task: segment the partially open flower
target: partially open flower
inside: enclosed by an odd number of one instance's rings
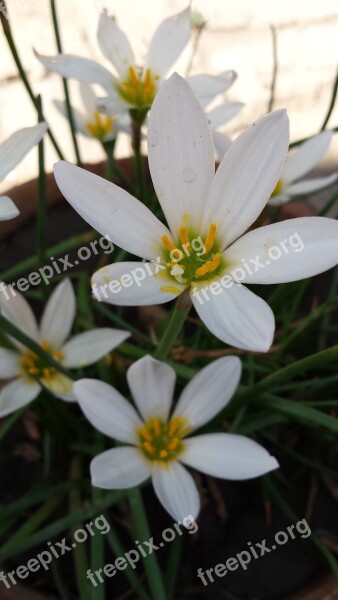
[[[13,134],[0,145],[0,181],[2,181],[16,166],[32,148],[40,142],[47,129],[47,123],[39,123],[38,125],[21,129]],[[15,218],[20,213],[10,198],[6,196],[0,196],[0,221],[5,221]]]
[[[129,337],[129,332],[110,328],[93,329],[77,335],[66,341],[70,333],[74,321],[76,308],[74,290],[69,280],[65,279],[56,288],[49,300],[42,316],[40,329],[29,305],[21,294],[2,287],[0,294],[1,314],[43,348],[53,358],[69,369],[85,367],[96,362]],[[9,338],[16,351],[0,347],[0,380],[14,379],[0,391],[0,418],[9,414],[28,404],[37,397],[43,386],[56,396],[67,401],[75,401],[72,380],[46,363],[35,353],[13,338]]]
[[[196,430],[208,422],[226,406],[236,390],[241,375],[241,363],[237,357],[220,358],[201,370],[184,389],[175,407],[172,409],[173,393],[176,379],[174,370],[166,364],[147,356],[133,364],[128,371],[127,377],[137,410],[115,389],[107,384],[93,379],[84,379],[75,383],[74,392],[87,419],[101,432],[127,445],[108,450],[94,458],[91,464],[92,485],[107,489],[123,489],[135,486],[151,477],[155,492],[160,502],[174,519],[181,520],[190,515],[196,518],[200,509],[199,493],[192,477],[183,465],[187,465],[207,474],[230,480],[241,480],[257,477],[278,467],[278,463],[266,450],[251,439],[235,434],[220,433],[189,436]]]

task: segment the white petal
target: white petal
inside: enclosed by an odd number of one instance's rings
[[[226,123],[239,113],[245,105],[241,102],[226,102],[207,112],[207,116],[210,124],[211,129],[217,129]]]
[[[186,517],[196,518],[200,510],[200,501],[198,492],[195,482],[190,474],[178,461],[172,461],[166,468],[158,467],[154,469],[152,479],[155,492],[159,500],[168,513],[177,521],[182,522]]]
[[[186,288],[182,285],[178,284],[167,278],[166,271],[161,271],[157,272],[159,265],[153,263],[133,262],[121,262],[108,265],[95,272],[92,278],[92,291],[95,299],[112,304],[126,306],[135,306],[161,304],[174,299]]]
[[[114,388],[106,383],[92,379],[83,379],[74,383],[74,392],[82,410],[89,421],[94,427],[106,435],[119,441],[134,444],[138,444],[137,430],[142,426],[142,422],[131,404]]]
[[[35,55],[42,64],[50,71],[58,74],[66,78],[74,79],[85,83],[100,84],[106,91],[111,91],[116,80],[112,73],[95,61],[69,54],[62,54],[54,56],[46,56],[35,52]]]
[[[138,485],[150,477],[150,469],[146,461],[138,449],[131,447],[121,447],[108,450],[100,454],[93,459],[90,466],[92,481],[93,486],[105,489],[127,489]]]
[[[283,110],[279,110],[260,119],[239,136],[231,145],[224,157],[216,173],[206,204],[203,221],[203,229],[206,233],[211,223],[216,223],[218,227],[218,232],[223,248],[239,237],[258,217],[272,193],[280,176],[288,145],[289,133],[287,113]]]
[[[41,380],[41,384],[51,392],[55,396],[65,401],[70,402],[75,402],[76,400],[73,389],[73,380],[66,376],[62,373],[57,371],[50,379],[46,380]]]
[[[206,197],[215,171],[214,154],[212,139],[206,116],[200,105],[185,80],[175,73],[171,78],[162,84],[156,97],[149,115],[148,140],[149,166],[156,193],[160,202],[171,230],[175,236],[182,225],[187,225],[198,230],[201,219]]]
[[[106,328],[100,328],[87,331],[75,336],[66,343],[61,350],[63,357],[62,361],[65,367],[69,368],[84,367],[94,363],[110,352],[130,336],[129,332],[116,329]]]
[[[0,146],[0,181],[19,163],[30,150],[40,142],[48,127],[46,123],[40,123],[32,127],[28,127],[18,130],[3,142]]]
[[[80,132],[87,137],[91,137],[91,135],[86,128],[86,120],[83,114],[72,106],[72,114],[74,121],[76,131]],[[66,104],[66,102],[55,99],[53,101],[54,105],[60,114],[61,114],[68,119]]]
[[[331,185],[337,181],[338,177],[337,173],[335,173],[325,177],[311,179],[307,180],[303,180],[288,186],[286,192],[291,196],[301,195],[306,194],[310,194],[314,192],[325,188]]]
[[[237,78],[236,72],[232,70],[228,70],[216,76],[204,74],[189,76],[187,80],[197,97],[199,101],[204,108],[218,95],[228,90]]]
[[[108,115],[112,116],[123,115],[123,116],[128,115],[128,109],[130,108],[128,104],[120,100],[117,96],[110,94],[109,96],[103,97],[98,97],[96,101],[96,107],[99,112]]]
[[[70,333],[74,321],[76,308],[76,302],[73,287],[69,279],[64,279],[55,289],[49,299],[45,308],[41,321],[40,329],[41,341],[46,341],[51,348],[58,351]]]
[[[279,466],[277,461],[261,446],[249,438],[234,434],[217,433],[219,434],[207,434],[194,437],[185,440],[185,448],[184,452],[181,456],[182,461],[189,466],[194,468],[199,471],[220,478],[232,480],[238,480],[249,479],[260,476],[273,470]]]
[[[194,306],[201,319],[210,330],[217,338],[230,345],[235,347],[253,351],[264,352],[268,351],[272,343],[275,326],[273,313],[266,302],[244,286],[235,283],[230,287],[223,289],[220,294],[214,295],[209,286],[199,285],[199,296],[191,294]],[[201,293],[201,288],[205,288],[208,300]]]
[[[232,140],[225,134],[221,132],[214,130],[212,130],[212,134],[216,155],[221,161],[226,152],[227,152],[232,143]]]
[[[29,404],[34,399],[35,399],[41,390],[41,388],[39,384],[33,380],[28,382],[28,381],[22,378],[18,378],[1,389],[0,396],[0,418],[2,418]]]
[[[25,299],[20,293],[16,292],[14,288],[11,290],[10,286],[5,286],[0,295],[0,303],[2,315],[24,333],[36,342],[39,342],[39,332],[36,320],[31,308]],[[14,338],[10,338],[13,344],[21,351],[26,351],[26,347]]]
[[[156,259],[162,246],[161,237],[165,235],[170,235],[167,228],[157,219],[149,209],[123,189],[98,176],[62,160],[54,166],[54,170],[56,181],[62,193],[75,210],[94,228],[103,235],[108,235],[111,241],[134,255],[150,259]]]
[[[279,194],[271,197],[268,202],[268,205],[273,206],[281,206],[285,204],[290,200],[290,196],[287,196],[289,195],[282,193],[284,194]]]
[[[291,153],[287,158],[284,168],[282,177],[285,184],[289,184],[295,180],[300,178],[316,166],[324,156],[330,144],[332,137],[332,131],[324,131],[308,140]]]
[[[114,19],[108,15],[104,9],[100,16],[97,35],[98,43],[102,53],[114,66],[119,75],[122,80],[126,78],[128,74],[128,67],[135,65],[135,59],[128,39],[122,30],[117,25]]]
[[[0,196],[0,221],[5,221],[10,220],[17,217],[19,215],[19,211],[11,199],[7,196]]]
[[[338,264],[338,222],[333,219],[322,217],[301,217],[265,226],[251,231],[234,243],[225,253],[226,258],[231,264],[231,270],[242,265],[242,258],[252,269],[252,274],[245,272],[244,284],[256,283],[273,284],[300,280],[325,271]],[[250,262],[259,257],[261,265],[259,269],[257,262]]]
[[[164,421],[167,421],[171,407],[176,379],[175,371],[170,366],[147,355],[133,364],[128,370],[127,375],[128,384],[138,409],[140,413],[145,421],[153,417],[157,417]]]
[[[9,379],[13,377],[18,376],[20,372],[19,359],[19,355],[14,351],[9,350],[5,348],[0,347],[0,379]]]
[[[202,369],[188,384],[183,391],[175,408],[173,416],[177,416],[184,417],[188,419],[191,430],[197,429],[209,421],[223,409],[228,403],[232,397],[238,385],[241,374],[241,361],[236,357],[232,356],[218,359]]]
[[[176,61],[187,44],[189,40],[191,29],[191,15],[190,6],[174,16],[166,19],[161,23],[155,32],[149,46],[147,59],[143,70],[150,69],[155,75],[164,76]]]
[[[92,115],[96,108],[96,103],[97,97],[95,93],[92,85],[81,82],[79,82],[79,91],[80,95],[85,111],[88,115]]]

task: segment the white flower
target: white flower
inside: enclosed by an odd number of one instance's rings
[[[264,283],[273,284],[299,280],[329,269],[338,262],[338,222],[332,219],[316,217],[294,219],[259,228],[245,234],[261,213],[280,176],[288,146],[288,119],[285,111],[277,111],[256,122],[232,143],[215,174],[213,143],[206,116],[187,83],[175,74],[161,86],[149,116],[148,141],[149,165],[154,186],[170,229],[164,226],[149,209],[121,188],[71,164],[60,162],[55,165],[55,177],[62,193],[83,218],[102,234],[107,234],[114,243],[129,252],[154,263],[125,262],[108,265],[95,273],[92,280],[94,294],[105,302],[121,305],[147,305],[164,303],[175,298],[187,288],[198,315],[215,336],[233,346],[256,351],[267,351],[272,343],[275,325],[273,314],[268,304],[242,284],[233,273],[235,269],[241,269],[248,284]],[[269,259],[271,247],[289,239],[296,232],[303,242],[302,252],[284,251],[277,261]],[[251,273],[243,270],[243,263],[252,264]],[[263,265],[257,268],[257,256]]]
[[[106,435],[128,445],[108,450],[95,457],[91,464],[92,485],[107,489],[123,489],[136,486],[151,477],[155,492],[160,502],[174,519],[181,520],[188,515],[196,517],[200,509],[199,495],[193,479],[182,463],[209,475],[231,480],[250,479],[266,473],[278,467],[278,463],[266,450],[251,439],[235,434],[219,433],[185,437],[209,421],[228,404],[237,387],[241,372],[241,362],[236,356],[218,359],[201,370],[184,389],[175,407],[171,412],[173,393],[176,379],[174,370],[166,364],[147,356],[132,364],[126,376],[138,411],[115,389],[106,383],[91,379],[84,379],[74,383],[74,391],[83,412],[92,425]]]
[[[36,53],[37,57],[46,68],[67,78],[73,78],[86,83],[97,83],[109,93],[109,114],[118,114],[131,108],[147,111],[151,105],[163,78],[166,73],[177,59],[188,42],[191,30],[190,11],[189,7],[178,14],[163,21],[153,35],[144,64],[141,68],[137,65],[135,57],[127,37],[105,10],[100,15],[97,37],[99,46],[105,58],[111,62],[116,72],[116,76],[103,66],[92,60],[71,55],[60,55],[49,57]]]
[[[127,114],[114,116],[101,114],[97,109],[97,97],[92,86],[88,84],[79,83],[79,89],[84,111],[82,112],[72,106],[72,111],[75,123],[76,130],[87,137],[96,139],[101,142],[104,143],[114,140],[120,131],[130,133],[130,119]],[[54,100],[54,104],[58,110],[63,116],[67,116],[66,104],[64,101]]]
[[[298,148],[288,155],[280,178],[277,183],[275,188],[269,201],[269,205],[279,206],[289,201],[291,197],[302,195],[310,194],[326,187],[338,180],[338,172],[325,177],[308,179],[297,181],[301,178],[315,167],[321,160],[324,156],[330,144],[333,133],[332,131],[324,131],[308,140],[302,144]]]
[[[2,287],[0,294],[1,298],[1,313],[18,328],[36,342],[55,359],[68,369],[83,367],[93,364],[130,336],[129,332],[110,328],[95,329],[76,335],[66,342],[71,330],[75,315],[75,295],[70,281],[66,278],[53,292],[45,308],[39,327],[29,305],[21,294],[12,295],[10,288]],[[43,362],[40,357],[12,337],[10,338],[17,351],[0,348],[0,380],[16,378],[11,382],[3,387],[0,393],[0,418],[5,416],[26,405],[36,398],[43,387],[47,388],[56,396],[67,401],[75,401],[72,380]]]
[[[8,174],[24,157],[29,151],[33,147],[40,142],[48,127],[46,123],[41,123],[35,126],[24,128],[14,133],[0,145],[0,181],[2,181]],[[5,221],[15,218],[20,213],[10,198],[6,196],[0,196],[0,221]]]

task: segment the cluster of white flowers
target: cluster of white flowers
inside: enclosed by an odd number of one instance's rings
[[[106,285],[143,264],[134,260],[105,266],[92,275],[94,290],[106,289],[101,299],[112,304],[131,306],[161,304],[188,293],[199,317],[216,337],[233,347],[266,353],[272,344],[275,328],[274,314],[268,304],[240,282],[210,294],[208,302],[200,303],[195,299],[200,289],[209,290],[247,261],[265,258],[264,269],[247,271],[245,284],[274,284],[295,281],[321,273],[338,263],[338,221],[319,217],[300,218],[251,229],[267,203],[280,205],[294,195],[307,194],[334,183],[338,175],[298,182],[324,156],[333,134],[326,130],[303,144],[288,157],[289,125],[286,111],[280,109],[258,120],[233,142],[218,130],[244,106],[239,102],[225,103],[209,110],[209,104],[235,81],[236,74],[230,70],[217,76],[197,75],[184,79],[176,74],[165,80],[167,73],[189,40],[191,25],[190,8],[164,21],[154,34],[143,67],[139,67],[127,38],[107,12],[102,12],[98,28],[98,44],[105,58],[112,62],[116,75],[92,60],[70,55],[47,57],[35,53],[48,70],[79,81],[85,114],[73,109],[77,130],[104,143],[114,140],[119,130],[130,131],[130,118],[147,129],[149,167],[153,184],[168,225],[163,224],[146,205],[118,186],[83,169],[61,160],[54,167],[56,182],[67,201],[95,229],[128,252],[146,261],[151,275],[135,286],[122,286],[116,295]],[[197,516],[200,506],[198,490],[185,465],[225,479],[247,479],[267,473],[279,465],[258,443],[238,435],[222,433],[191,435],[225,408],[238,387],[241,371],[240,359],[233,357],[219,359],[205,367],[190,382],[172,408],[176,374],[170,366],[146,355],[128,369],[127,377],[135,407],[110,385],[93,379],[72,380],[14,338],[9,340],[16,349],[0,348],[0,378],[13,380],[2,388],[0,395],[0,418],[33,401],[43,387],[64,400],[76,400],[92,426],[124,445],[99,454],[91,464],[92,483],[96,487],[121,489],[136,486],[150,477],[159,501],[176,520],[187,514]],[[88,331],[67,340],[75,317],[75,295],[68,279],[58,285],[46,306],[39,329],[29,304],[18,294],[2,301],[1,314],[43,348],[62,368],[71,369],[93,364],[130,336],[129,332],[105,328]],[[17,133],[0,147],[0,175],[1,179],[46,132],[45,123]],[[269,249],[296,233],[303,242],[302,254],[284,253],[278,262],[269,261]],[[0,197],[0,220],[12,218],[18,213],[8,197]],[[91,85],[99,85],[108,95],[99,99]],[[222,159],[215,173],[215,148]],[[203,240],[203,251],[192,244],[195,239]],[[65,113],[64,104],[56,101],[57,108]]]

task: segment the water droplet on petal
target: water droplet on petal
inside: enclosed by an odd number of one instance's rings
[[[192,182],[196,179],[196,175],[195,172],[190,169],[186,169],[182,172],[183,180],[186,182]]]

